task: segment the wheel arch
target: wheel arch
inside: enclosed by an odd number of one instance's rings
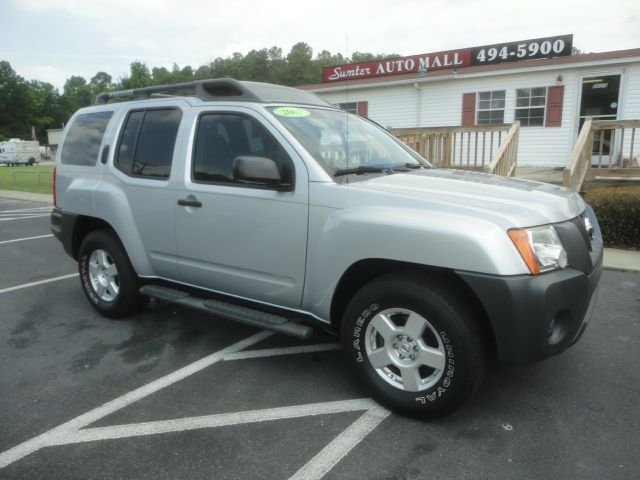
[[[468,302],[473,310],[479,313],[479,320],[483,328],[487,333],[487,337],[492,351],[496,352],[494,332],[486,310],[473,290],[452,270],[407,262],[383,259],[365,259],[354,263],[344,272],[337,284],[331,303],[330,317],[332,329],[339,332],[342,321],[343,314],[350,300],[360,288],[377,277],[394,272],[415,272],[433,278],[437,278],[439,282],[453,291],[455,295],[461,297]]]
[[[90,233],[97,230],[108,229],[122,245],[124,244],[113,227],[109,223],[102,219],[85,215],[78,215],[75,220],[71,237],[70,251],[72,258],[77,261],[78,260],[80,247],[84,239]]]

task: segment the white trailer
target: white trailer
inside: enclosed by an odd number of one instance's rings
[[[0,142],[0,164],[4,164],[9,166],[25,164],[26,165],[33,165],[39,161],[40,158],[39,141],[25,141],[18,139],[11,139],[8,141]]]

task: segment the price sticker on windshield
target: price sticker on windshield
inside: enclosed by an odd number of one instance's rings
[[[273,113],[282,117],[293,117],[295,118],[306,117],[310,115],[309,111],[305,109],[293,107],[279,107],[275,109],[274,108]]]

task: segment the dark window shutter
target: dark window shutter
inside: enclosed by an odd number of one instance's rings
[[[547,92],[546,115],[545,127],[561,127],[563,104],[564,88],[563,84],[558,86],[552,86],[548,87]]]
[[[368,115],[368,102],[366,101],[362,101],[357,103],[357,113],[358,115],[366,118]]]
[[[463,93],[462,110],[462,126],[471,126],[475,124],[476,93]]]

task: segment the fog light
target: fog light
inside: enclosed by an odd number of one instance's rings
[[[571,317],[571,313],[566,309],[558,312],[554,318],[550,322],[547,331],[547,341],[549,345],[555,345],[560,343],[565,337],[569,329]]]

